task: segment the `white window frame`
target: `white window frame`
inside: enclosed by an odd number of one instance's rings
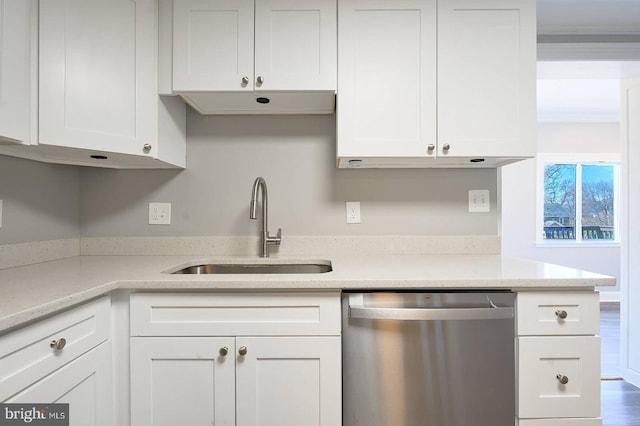
[[[620,155],[607,153],[593,154],[546,153],[537,155],[537,170],[536,211],[536,246],[543,247],[620,247],[620,162]],[[581,173],[576,172],[576,240],[551,240],[542,238],[544,223],[544,167],[549,164],[603,165],[614,165],[614,240],[583,240],[581,230],[582,210],[582,177]]]

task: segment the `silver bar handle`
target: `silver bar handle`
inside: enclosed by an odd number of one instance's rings
[[[361,305],[351,305],[349,308],[349,318],[362,319],[403,320],[434,321],[437,320],[480,320],[509,319],[514,317],[513,307],[466,308],[372,308]]]

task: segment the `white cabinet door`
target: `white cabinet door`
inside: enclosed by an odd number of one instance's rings
[[[235,374],[234,337],[222,338],[131,338],[131,425],[140,426],[170,426],[181,425],[198,426],[227,425],[231,426],[235,424]],[[225,356],[223,348],[228,348]]]
[[[115,153],[155,156],[158,144],[153,143],[158,111],[157,94],[157,41],[148,35],[157,34],[156,3],[150,0],[114,0],[106,2],[101,0],[49,0],[40,3],[39,121],[40,127],[39,144],[46,145],[79,148]],[[144,144],[151,144],[151,149],[144,150]]]
[[[337,48],[336,44],[337,32],[336,0],[258,0],[255,6],[255,90],[335,90],[336,84]]]
[[[254,16],[254,0],[185,0],[174,1],[173,54],[173,90],[178,92],[183,91],[230,91],[253,90]]]
[[[284,426],[333,426],[341,424],[341,361],[340,336],[330,337],[238,337],[235,342],[238,352],[236,372],[237,416],[237,426],[273,425]],[[239,351],[246,347],[246,354],[241,356]]]
[[[535,154],[536,98],[535,86],[536,54],[535,2],[531,0],[448,0],[438,2],[438,156],[453,157],[530,157]]]
[[[560,337],[518,337],[518,414],[520,418],[563,418],[598,417],[600,413],[600,378],[598,373],[600,365],[600,338],[596,336],[564,336]]]
[[[337,114],[337,157],[426,157],[435,154],[428,151],[428,145],[436,141],[436,0],[343,0],[339,2],[338,81]]]
[[[113,405],[111,348],[110,342],[106,342],[17,394],[2,402],[11,403],[69,403],[69,422],[70,426],[113,426]]]
[[[28,144],[37,137],[37,129],[34,110],[37,100],[36,72],[35,57],[37,49],[37,3],[32,0],[0,0],[0,139],[4,139],[14,143]]]

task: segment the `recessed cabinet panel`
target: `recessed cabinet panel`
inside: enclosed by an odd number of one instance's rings
[[[453,0],[439,2],[438,15],[438,156],[516,157],[532,156],[535,148],[535,7],[532,1],[494,0]],[[446,143],[451,147],[447,150],[442,149]]]
[[[32,64],[32,55],[37,54],[37,31],[32,31],[37,14],[37,2],[29,0],[0,0],[0,138],[11,142],[29,145],[37,135],[37,129],[35,125],[35,119],[32,119],[32,108],[37,100],[37,88],[35,84],[35,68]]]
[[[204,294],[200,293],[140,293],[131,294],[131,336],[201,336],[272,335],[308,335],[339,334],[340,326],[340,300],[336,292],[282,293],[284,292],[262,293],[253,295],[233,293]]]
[[[2,346],[0,346],[0,400],[6,398],[18,389],[24,388],[50,372],[73,360],[110,337],[110,297],[104,297],[97,300],[30,325],[2,336]],[[57,341],[65,340],[61,347],[52,346],[52,342]]]
[[[70,414],[70,426],[113,426],[113,385],[110,341],[103,344],[32,385],[9,399],[1,402],[12,403],[64,403],[69,404]]]
[[[144,142],[152,141],[149,122],[158,109],[142,101],[153,99],[145,96],[155,90],[155,65],[135,56],[138,50],[153,49],[153,41],[146,46],[148,38],[142,37],[153,25],[153,5],[147,1],[132,2],[128,0],[118,0],[109,2],[80,0],[52,0],[40,3],[40,47],[39,86],[40,144],[80,148],[89,148],[87,141],[91,141],[91,148],[101,151],[141,155]]]
[[[270,0],[256,2],[255,43],[255,90],[336,90],[336,24],[336,0]]]
[[[599,333],[600,323],[600,311],[599,294],[595,292],[577,292],[521,292],[517,294],[517,331],[519,335],[593,335]]]
[[[131,338],[131,425],[140,426],[211,425],[235,425],[235,419],[235,351],[234,338]]]
[[[236,386],[237,398],[237,426],[252,426],[257,424],[291,426],[303,425],[308,426],[333,426],[341,424],[341,410],[340,337],[319,337],[237,338],[237,347],[246,347],[246,355],[238,357]]]
[[[596,336],[581,337],[575,336],[563,337],[518,337],[518,378],[519,382],[518,405],[518,416],[522,418],[598,417],[600,413],[600,380],[598,372],[600,367],[600,338]]]
[[[253,90],[253,62],[254,40],[253,34],[254,20],[254,0],[188,0],[186,1],[174,1],[173,19],[173,91]]]
[[[339,77],[338,102],[338,157],[356,156],[369,157],[427,157],[427,144],[435,141],[436,57],[436,1],[363,1],[353,0],[340,2],[338,73]]]

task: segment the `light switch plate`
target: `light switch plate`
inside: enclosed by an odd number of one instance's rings
[[[149,224],[152,225],[160,224],[161,225],[167,225],[171,224],[171,203],[149,203]]]
[[[468,212],[490,212],[490,190],[469,190],[469,203]]]

